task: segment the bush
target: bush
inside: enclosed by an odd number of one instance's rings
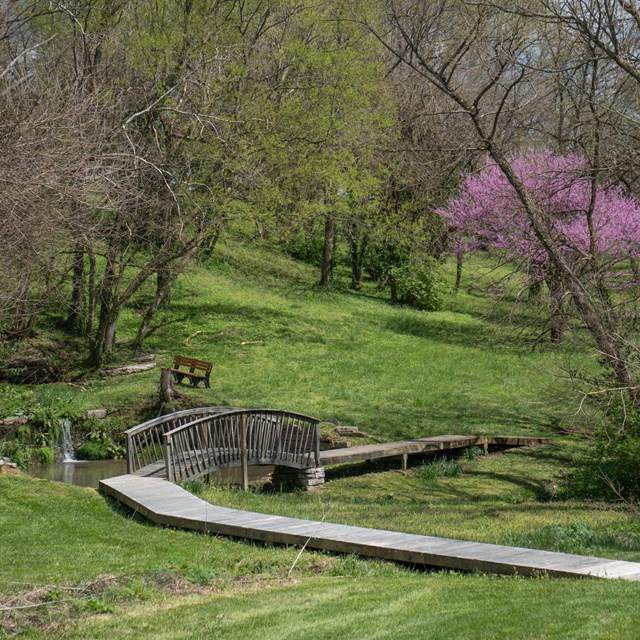
[[[415,475],[421,479],[429,482],[433,482],[440,477],[457,477],[463,472],[462,468],[456,460],[448,460],[443,458],[421,465],[414,470]]]
[[[640,424],[640,408],[631,406],[621,397],[613,401],[606,409],[606,424],[596,431],[591,445],[580,469],[568,477],[567,493],[571,496],[603,498],[611,500],[621,499],[636,502],[640,499]]]
[[[124,457],[126,451],[125,447],[114,440],[113,434],[108,425],[96,420],[86,420],[85,427],[91,428],[85,440],[77,449],[76,454],[78,458],[88,460],[116,459]]]
[[[51,447],[44,446],[35,450],[35,457],[38,462],[44,464],[52,464],[54,461],[54,453]]]
[[[7,400],[7,406],[10,414],[27,416],[28,422],[17,427],[0,445],[0,454],[9,458],[18,464],[19,468],[26,468],[34,458],[38,461],[46,464],[54,461],[54,449],[60,444],[63,422],[71,419],[72,415],[67,409],[50,406],[41,406],[34,401],[30,391],[17,391],[10,388],[0,392],[0,399]]]
[[[324,238],[319,235],[315,235],[309,232],[303,232],[299,231],[290,233],[282,242],[282,246],[286,253],[295,259],[309,264],[316,265],[322,261],[324,242]]]
[[[84,460],[98,460],[107,459],[111,457],[109,453],[107,443],[100,440],[87,440],[78,447],[76,453],[76,458]]]
[[[389,272],[394,284],[396,301],[426,311],[437,311],[442,309],[446,290],[444,283],[433,264],[425,264],[412,267],[406,265],[394,267]]]

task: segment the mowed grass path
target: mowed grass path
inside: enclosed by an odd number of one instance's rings
[[[638,584],[606,584],[589,581],[520,580],[458,575],[408,576],[364,579],[324,578],[266,590],[219,596],[175,599],[164,604],[136,606],[120,615],[97,616],[45,636],[73,639],[149,638],[245,640],[250,637],[265,640],[284,640],[407,639],[448,640],[452,638],[482,640],[562,638],[580,640],[592,639],[633,640],[637,638],[637,621],[640,610]]]

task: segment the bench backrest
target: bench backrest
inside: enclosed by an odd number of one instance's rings
[[[182,366],[189,368],[190,371],[201,370],[210,373],[212,369],[212,363],[196,359],[178,355],[174,357],[174,366],[177,370]]]

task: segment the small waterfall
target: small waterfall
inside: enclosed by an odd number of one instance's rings
[[[61,450],[64,462],[76,461],[73,445],[71,429],[71,421],[67,419],[63,419],[61,422]]]

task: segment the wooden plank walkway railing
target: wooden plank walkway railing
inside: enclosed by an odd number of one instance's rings
[[[319,466],[319,421],[314,418],[290,412],[270,410],[236,410],[215,415],[205,416],[164,432],[164,456],[168,480],[181,481],[199,478],[216,470],[242,465],[245,478],[248,465],[278,465],[301,469]]]
[[[127,455],[127,473],[133,473],[143,468],[164,460],[164,448],[163,435],[167,432],[204,416],[209,416],[235,410],[231,407],[215,406],[213,407],[203,407],[176,412],[159,417],[140,424],[126,431]]]
[[[242,511],[218,506],[208,503],[164,479],[126,475],[100,481],[99,489],[155,522],[163,525],[266,542],[297,545],[306,548],[353,554],[415,564],[421,566],[471,571],[475,570],[510,575],[547,575],[551,577],[594,577],[640,581],[640,563],[514,547],[464,541],[313,521]]]

